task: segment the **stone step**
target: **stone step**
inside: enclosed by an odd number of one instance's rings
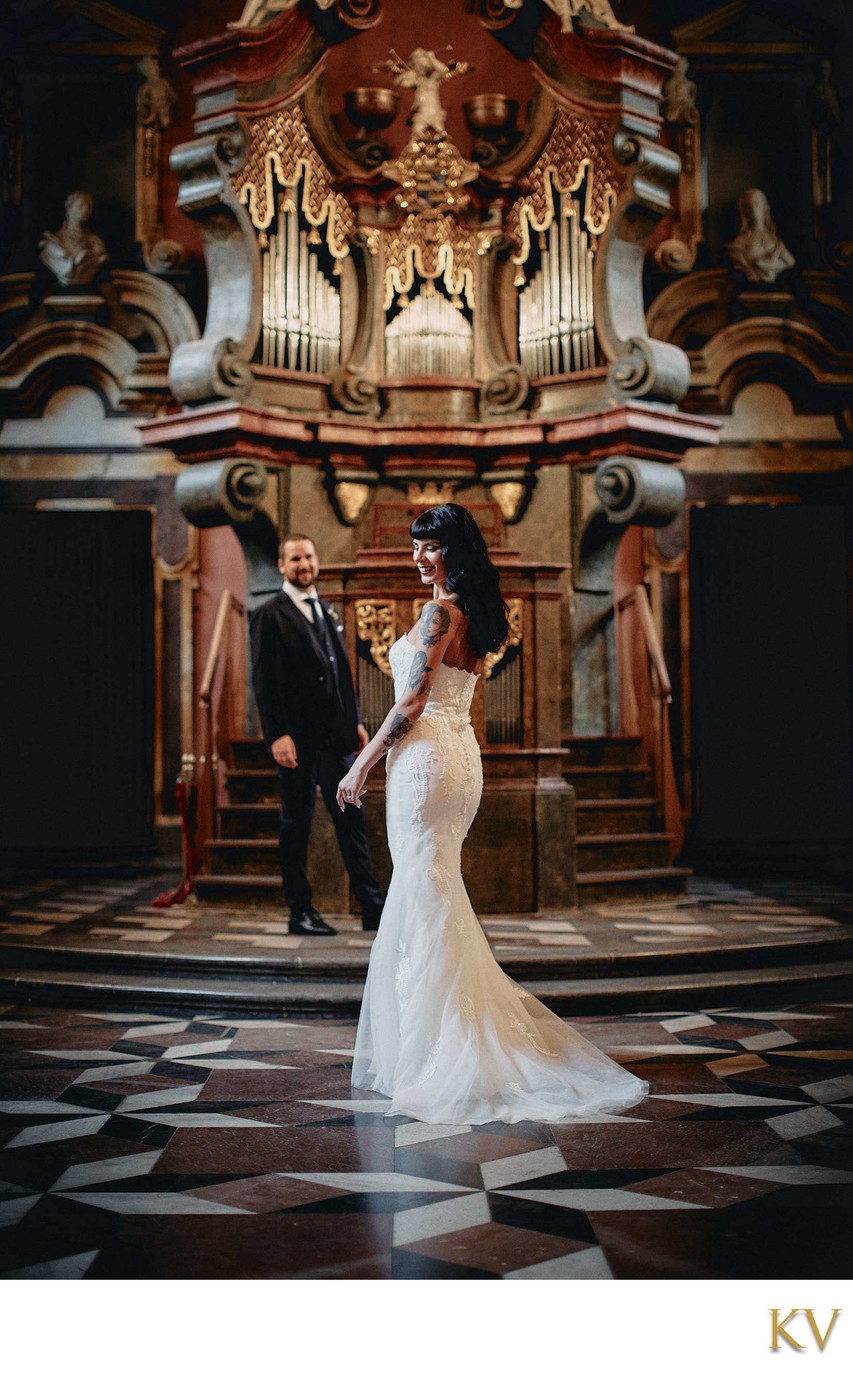
[[[199,901],[219,905],[268,908],[286,911],[280,872],[263,874],[200,874],[195,880],[195,890]]]
[[[222,839],[277,839],[279,824],[279,805],[269,802],[252,802],[236,805],[228,805],[220,808],[218,814]]]
[[[229,769],[226,774],[226,789],[230,802],[234,804],[261,802],[279,802],[279,795],[277,777],[275,771],[271,769],[262,770],[258,769],[241,770]]]
[[[274,954],[255,951],[239,954],[223,949],[180,948],[168,941],[154,949],[144,946],[118,949],[104,945],[7,942],[0,946],[0,968],[8,978],[14,970],[97,972],[144,975],[149,978],[226,978],[236,981],[285,979],[362,980],[367,972],[370,948],[346,949],[330,940],[316,941]],[[685,948],[683,941],[660,934],[644,941],[642,950],[623,931],[613,943],[624,947],[590,952],[573,947],[560,953],[501,955],[500,966],[510,977],[521,981],[586,978],[629,977],[776,966],[781,971],[795,964],[847,962],[853,974],[853,934],[847,927],[806,934],[754,938],[704,937]],[[491,944],[500,944],[500,931],[493,931]],[[365,933],[357,930],[349,932],[362,939]],[[342,917],[330,918],[338,926]]]
[[[155,979],[120,973],[28,970],[0,977],[0,998],[5,1002],[94,1010],[121,1009],[212,1016],[220,1013],[249,1018],[262,1015],[355,1018],[359,1010],[363,989],[362,981],[289,979],[259,980],[161,975]],[[698,1007],[769,1002],[775,1007],[781,1003],[851,999],[853,995],[853,974],[849,961],[766,968],[592,979],[550,979],[527,983],[528,990],[559,1015],[572,1016],[637,1012],[694,1010]]]
[[[578,876],[586,873],[613,870],[640,870],[670,867],[673,842],[673,835],[657,832],[640,832],[619,834],[586,834],[578,838],[576,855]]]
[[[571,752],[571,765],[584,766],[625,765],[641,765],[642,741],[640,736],[618,735],[588,737],[584,736],[569,736],[563,740],[563,746]]]
[[[274,875],[279,865],[278,838],[239,839],[219,839],[206,841],[205,850],[211,875],[242,876],[253,877]]]
[[[647,799],[651,793],[651,773],[645,767],[612,765],[598,766],[582,766],[570,767],[563,773],[565,780],[575,788],[577,797],[581,799],[628,798],[632,799],[641,798]]]
[[[271,757],[264,741],[259,738],[247,738],[234,738],[230,739],[231,755],[231,764],[235,770],[258,770],[269,769],[271,764]]]
[[[634,900],[662,900],[684,895],[691,870],[687,868],[651,867],[591,870],[577,873],[578,898],[579,906],[604,901],[623,902]],[[285,910],[280,874],[271,872],[221,873],[208,872],[198,876],[194,884],[199,901],[209,904],[278,910]],[[259,845],[267,841],[227,841]],[[270,852],[270,863],[276,855]]]
[[[582,906],[597,902],[608,902],[619,903],[631,900],[660,900],[671,899],[685,894],[688,877],[692,876],[690,868],[665,867],[661,868],[591,871],[577,874],[578,904]]]
[[[659,803],[656,797],[632,798],[576,799],[576,819],[578,836],[591,835],[654,832],[660,825]]]

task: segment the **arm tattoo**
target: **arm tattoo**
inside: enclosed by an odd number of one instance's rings
[[[450,616],[447,610],[437,603],[431,602],[425,605],[421,615],[421,637],[424,644],[428,647],[435,646],[446,634],[450,626]]]
[[[427,657],[426,653],[422,651],[417,651],[413,659],[409,680],[409,688],[415,691],[418,697],[422,697],[428,695],[430,670],[426,665]]]
[[[405,716],[398,713],[395,717],[386,736],[382,741],[385,748],[389,748],[404,737],[412,728],[412,722]]]

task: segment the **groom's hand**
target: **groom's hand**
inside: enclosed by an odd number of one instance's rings
[[[288,735],[283,735],[271,743],[271,753],[276,763],[283,768],[292,769],[298,767],[298,760],[296,748],[293,739]]]
[[[366,747],[370,740],[367,730],[363,724],[359,723],[357,727],[357,732],[360,749]]]

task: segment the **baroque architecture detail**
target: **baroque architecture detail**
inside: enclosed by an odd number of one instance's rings
[[[635,27],[623,24],[615,17],[609,0],[545,0],[546,5],[560,18],[562,32],[568,32],[572,30],[575,20],[589,14],[605,28],[633,33]],[[525,0],[481,0],[481,7],[488,15],[503,8],[510,11],[521,9]]]
[[[268,230],[275,217],[282,190],[291,192],[301,181],[302,187],[299,209],[314,232],[314,243],[320,240],[320,230],[324,229],[323,238],[332,257],[339,260],[348,256],[350,239],[355,229],[354,213],[347,199],[333,190],[331,172],[316,149],[300,105],[293,106],[256,121],[252,126],[246,163],[234,178],[233,185],[238,200],[247,207],[252,224],[261,232]]]
[[[440,134],[446,130],[446,112],[440,103],[440,89],[443,83],[473,70],[468,62],[445,63],[432,51],[416,47],[407,62],[392,50],[390,58],[371,66],[372,71],[389,73],[397,86],[414,90],[413,108],[408,121],[415,139],[429,131]]]
[[[677,187],[677,220],[673,227],[673,233],[658,245],[655,251],[655,262],[665,271],[681,273],[689,271],[695,263],[697,248],[703,237],[702,210],[701,136],[696,84],[688,75],[687,58],[679,56],[671,77],[664,87],[664,116],[674,132],[676,149],[681,160],[681,167]]]
[[[355,606],[357,638],[369,645],[370,656],[375,666],[388,677],[393,678],[389,660],[390,650],[396,639],[396,609],[393,602],[361,601]]]
[[[782,241],[773,222],[767,197],[761,189],[753,188],[744,191],[738,200],[740,223],[738,235],[726,248],[734,268],[744,273],[748,281],[773,283],[784,270],[794,267],[795,259]]]
[[[173,150],[170,162],[180,181],[178,205],[197,222],[203,241],[208,273],[209,302],[205,329],[201,339],[178,347],[170,363],[170,385],[177,400],[190,404],[221,397],[239,397],[248,392],[253,381],[249,361],[258,338],[261,322],[260,268],[255,235],[245,210],[235,198],[230,179],[243,167],[249,150],[249,131],[244,121],[232,115],[206,120],[202,136]]]
[[[555,216],[554,188],[565,194],[577,192],[585,182],[582,216],[587,231],[594,236],[600,236],[606,228],[624,179],[621,169],[613,161],[610,153],[612,129],[606,122],[589,120],[564,109],[557,109],[547,143],[532,168],[519,178],[522,195],[513,205],[506,218],[506,233],[516,241],[518,249],[513,261],[519,265],[524,265],[530,252],[532,232],[537,234],[549,228]]]
[[[370,27],[378,18],[378,0],[312,0],[318,10],[323,11],[334,9],[339,17],[352,28]],[[242,12],[237,20],[229,23],[228,28],[260,28],[273,21],[277,15],[297,7],[299,0],[245,0]]]
[[[88,192],[72,191],[65,201],[65,220],[57,233],[45,232],[40,243],[40,259],[51,271],[62,286],[91,284],[109,259],[103,239],[89,229],[88,224],[94,208],[94,200]]]

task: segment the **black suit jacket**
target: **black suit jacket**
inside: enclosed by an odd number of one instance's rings
[[[318,634],[286,593],[281,592],[249,614],[253,687],[265,739],[268,745],[283,735],[290,735],[297,745],[313,746],[330,740],[345,753],[359,748],[357,729],[361,717],[341,628],[327,609],[327,625],[335,648],[339,671],[340,698]]]

